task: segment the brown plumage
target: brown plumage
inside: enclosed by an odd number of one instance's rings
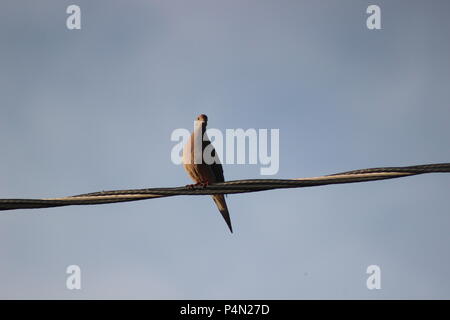
[[[206,115],[202,114],[196,118],[196,123],[199,125],[195,127],[189,140],[183,148],[183,167],[192,179],[197,185],[205,185],[212,183],[224,182],[224,175],[222,166],[213,147],[210,153],[215,160],[213,163],[212,162],[204,159],[203,152],[211,143],[208,138],[202,142],[206,129],[208,119]],[[217,195],[212,195],[212,197],[229,228],[231,232],[233,232],[230,217],[224,195],[221,194]],[[198,141],[202,141],[201,154],[202,154],[201,163],[195,163],[195,157],[194,153],[195,147],[195,143],[194,143],[196,135],[201,135]]]

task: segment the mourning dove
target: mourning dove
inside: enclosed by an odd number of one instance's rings
[[[206,115],[202,114],[196,118],[194,131],[185,145],[183,149],[183,167],[195,183],[195,185],[199,185],[206,186],[210,183],[224,182],[223,169],[213,146],[205,134],[208,119]],[[223,194],[212,195],[213,199],[229,228],[231,232],[233,232],[229,213],[225,199]],[[207,147],[207,152],[203,153]],[[199,141],[196,145],[195,141]]]

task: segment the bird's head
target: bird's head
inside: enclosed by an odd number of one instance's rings
[[[205,126],[207,125],[208,117],[204,114],[199,115],[196,119],[196,121],[200,121],[204,127]]]

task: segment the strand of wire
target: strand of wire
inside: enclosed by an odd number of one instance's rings
[[[428,173],[441,173],[450,172],[450,163],[442,163],[400,167],[392,167],[372,168],[356,170],[316,177],[292,179],[256,179],[236,180],[213,184],[206,187],[192,188],[188,187],[156,188],[121,190],[103,191],[58,198],[32,199],[0,199],[0,210],[30,209],[37,208],[45,208],[75,205],[87,205],[102,204],[134,201],[181,195],[201,195],[224,194],[233,194],[255,192],[277,189],[310,187],[334,184],[364,182],[397,178]]]

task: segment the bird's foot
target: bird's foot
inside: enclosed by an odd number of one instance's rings
[[[204,180],[206,181],[201,181],[203,182],[199,183],[202,187],[202,188],[206,188],[209,184],[209,181],[208,180]]]
[[[204,181],[193,184],[190,184],[186,185],[186,188],[193,190],[196,187],[200,186],[204,188],[210,183],[208,181],[202,182]]]

